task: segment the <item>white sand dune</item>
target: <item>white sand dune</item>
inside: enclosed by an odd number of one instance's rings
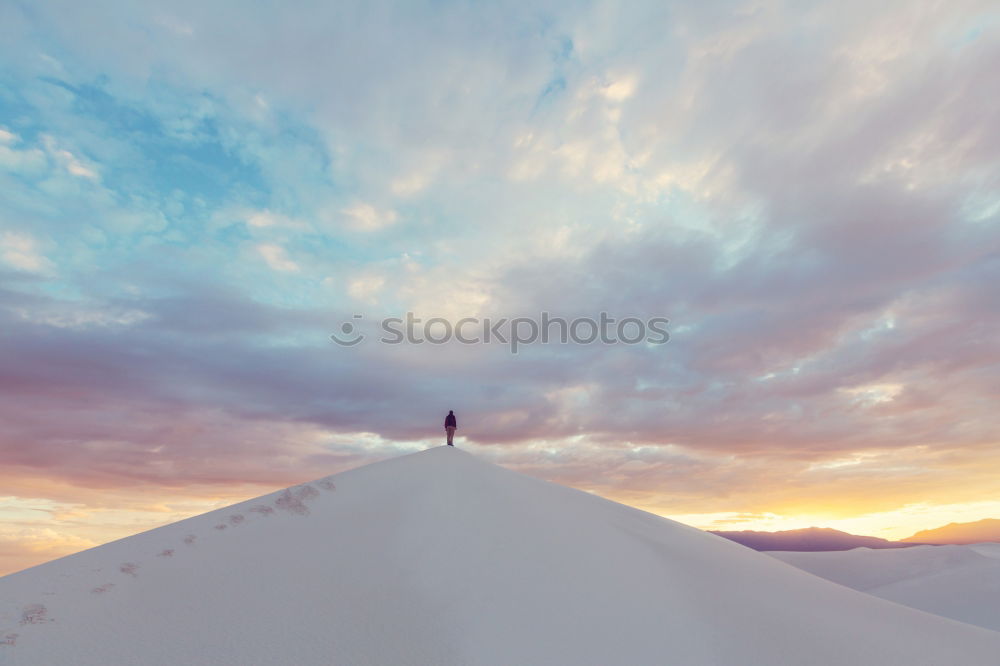
[[[987,543],[973,544],[966,546],[976,552],[986,556],[1000,559],[1000,543],[991,542]]]
[[[1000,542],[968,545],[916,546],[910,548],[889,550],[862,548],[837,552],[772,552],[768,554],[804,570],[840,584],[892,601],[964,622],[1000,631]]]
[[[829,582],[717,536],[584,493],[505,470],[459,450],[443,447],[367,466],[170,525],[0,578],[0,662],[14,666],[203,665],[405,665],[675,664],[681,666],[870,665],[997,666],[1000,634],[894,604]]]

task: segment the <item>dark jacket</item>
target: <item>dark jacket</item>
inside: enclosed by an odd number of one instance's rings
[[[457,428],[457,419],[453,413],[449,413],[446,418],[444,423],[445,427],[449,427],[449,426]]]

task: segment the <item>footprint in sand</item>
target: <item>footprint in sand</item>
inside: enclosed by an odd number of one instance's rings
[[[251,508],[250,511],[264,516],[268,516],[274,514],[274,508],[266,505],[258,505]]]
[[[214,526],[214,529],[221,531],[227,529],[228,526],[225,524],[218,524]]]
[[[335,486],[334,482],[328,479],[323,479],[317,483],[323,490],[330,491],[334,491],[336,487]]]
[[[159,553],[158,554],[159,557],[172,557],[174,554],[174,549],[165,549]]]
[[[231,516],[230,515],[229,520],[230,524],[234,526],[238,525],[243,522],[244,522],[245,518],[242,514],[235,514]]]
[[[91,592],[93,594],[102,594],[109,591],[114,587],[114,583],[106,583],[92,589]]]
[[[20,622],[21,625],[36,624],[41,624],[53,621],[52,618],[49,618],[47,608],[41,604],[32,604],[27,606],[22,610],[22,614]]]
[[[5,645],[14,646],[19,635],[20,634],[14,633],[7,633],[3,638],[3,640],[0,640],[0,645]]]
[[[284,490],[274,503],[277,508],[299,515],[309,515],[310,511],[304,502],[313,499],[319,495],[319,491],[309,485],[304,485]]]
[[[185,544],[189,545],[193,545],[196,540],[197,537],[194,535],[187,535],[183,540]]]
[[[128,562],[122,564],[119,569],[121,572],[134,577],[137,577],[137,573],[138,565],[132,562]]]

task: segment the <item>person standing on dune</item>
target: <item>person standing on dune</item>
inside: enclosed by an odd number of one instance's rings
[[[457,427],[457,420],[452,410],[449,411],[444,423],[447,435],[447,446],[453,446],[453,441],[454,433]]]

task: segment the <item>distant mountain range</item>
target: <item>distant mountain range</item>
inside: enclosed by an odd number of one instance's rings
[[[968,544],[986,542],[1000,542],[1000,519],[984,519],[979,521],[968,523],[952,523],[942,527],[918,532],[913,536],[900,540],[907,543],[944,544]]]
[[[918,544],[897,542],[875,537],[855,535],[830,528],[811,527],[803,529],[772,532],[756,531],[713,531],[713,533],[759,551],[839,551],[862,547],[877,549],[910,547]]]
[[[952,523],[942,527],[921,531],[897,542],[875,537],[856,535],[833,529],[813,527],[802,529],[771,532],[761,531],[713,531],[713,533],[759,551],[839,551],[862,547],[875,549],[900,548],[918,545],[960,545],[989,542],[1000,542],[1000,519],[986,519],[975,522],[967,523]]]

